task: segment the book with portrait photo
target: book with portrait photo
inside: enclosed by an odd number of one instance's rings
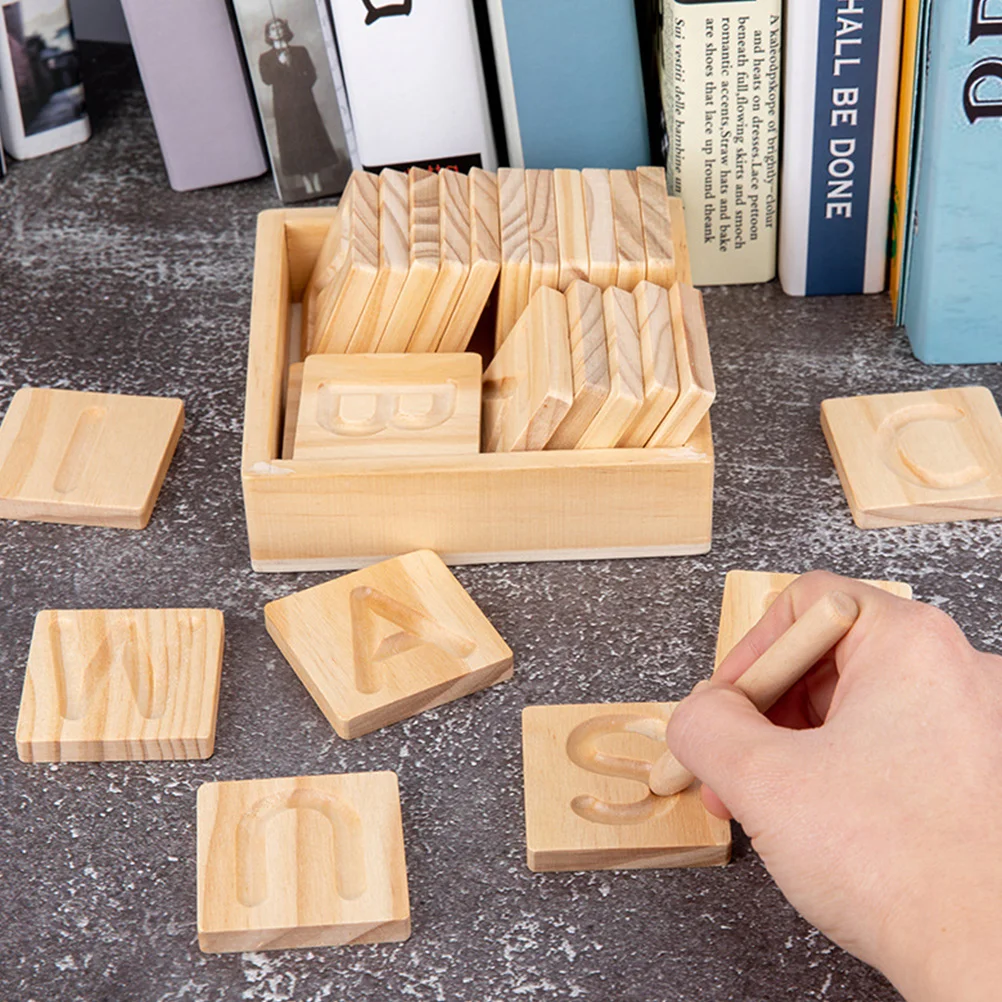
[[[46,154],[85,141],[91,135],[80,74],[80,62],[66,0],[0,0],[0,133],[5,150],[16,159],[25,159]]]
[[[358,161],[337,53],[324,0],[235,0],[234,6],[279,196],[285,202],[297,202],[339,195]]]

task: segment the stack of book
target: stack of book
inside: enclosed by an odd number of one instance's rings
[[[878,293],[888,289],[918,357],[930,361],[1002,361],[1002,330],[995,320],[990,283],[1002,270],[1002,189],[993,179],[1002,158],[1002,5],[985,0],[616,0],[171,0],[122,0],[172,187],[185,190],[252,178],[270,167],[283,202],[340,195],[353,169],[581,168],[632,169],[664,158],[668,191],[684,203],[694,281],[700,285],[766,282],[776,277],[793,296]],[[59,0],[0,0],[0,130],[6,150],[16,158],[40,155],[86,139],[89,131],[68,7]]]

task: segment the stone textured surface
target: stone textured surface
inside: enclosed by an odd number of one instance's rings
[[[884,297],[802,301],[786,299],[775,286],[710,291],[707,300],[719,394],[713,417],[719,459],[713,551],[692,559],[474,567],[457,574],[516,652],[515,680],[350,743],[338,739],[264,632],[264,602],[325,579],[323,575],[263,576],[252,573],[247,557],[238,469],[255,213],[276,203],[270,179],[186,195],[170,192],[128,50],[89,47],[86,74],[96,136],[77,149],[15,166],[0,187],[0,411],[21,384],[178,395],[187,403],[187,426],[149,528],[139,532],[0,522],[0,998],[15,1000],[266,1000],[409,999],[490,1002],[520,998],[685,1002],[709,1000],[888,1002],[897,996],[881,978],[836,948],[793,913],[740,833],[730,868],[705,871],[532,875],[524,865],[519,712],[528,703],[677,698],[711,667],[724,573],[734,567],[796,572],[815,566],[912,582],[919,597],[947,608],[980,647],[998,648],[1002,623],[998,522],[861,531],[852,523],[819,428],[818,403],[830,395],[983,383],[1002,394],[1002,369],[925,368],[912,358]],[[197,950],[195,923],[195,791],[203,781],[384,768],[400,773],[414,921],[414,936],[403,945],[208,957]],[[13,733],[34,612],[41,607],[216,606],[225,612],[227,632],[216,755],[204,763],[27,766],[16,761]]]

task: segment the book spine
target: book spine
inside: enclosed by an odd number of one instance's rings
[[[998,180],[1002,134],[1002,13],[982,0],[966,0],[962,3],[931,3],[920,52],[919,111],[921,126],[916,143],[910,235],[906,249],[903,318],[915,354],[924,362],[960,364],[1002,361],[1002,326],[999,322],[998,282],[1002,271],[1002,188]]]
[[[56,2],[41,8],[14,0],[3,0],[0,4],[0,141],[14,159],[26,159],[46,154],[85,141],[91,134],[79,69],[79,60],[68,4]]]
[[[434,3],[361,4],[356,0],[331,0],[331,9],[361,161],[367,170],[414,165],[496,169],[497,163],[475,17],[470,0],[438,0]]]
[[[122,0],[122,5],[171,187],[181,192],[243,180],[261,175],[267,168],[255,114],[236,39],[225,0],[174,0],[168,5],[159,0]],[[185,52],[184,64],[178,63],[177,52]]]
[[[919,70],[918,60],[920,16],[924,5],[923,0],[905,0],[896,140],[891,210],[891,238],[889,248],[889,289],[897,323],[901,322],[900,307],[904,273],[903,263],[910,215],[910,200],[913,152],[916,132],[917,82]]]
[[[670,191],[683,199],[694,283],[704,285],[766,282],[775,277],[777,252],[782,13],[782,0],[709,0],[664,0],[660,77],[667,139],[667,168]]]
[[[779,270],[783,290],[792,295],[875,293],[886,288],[887,250],[901,38],[902,0],[798,0],[787,9],[785,86],[784,147]]]
[[[350,141],[351,129],[328,12],[322,0],[284,0],[281,5],[254,0],[233,0],[233,6],[279,197],[285,202],[299,202],[341,194],[354,166]]]
[[[632,0],[487,0],[503,107],[510,164],[536,169],[601,167],[631,169],[651,162],[650,134],[647,123],[645,86],[637,10]]]

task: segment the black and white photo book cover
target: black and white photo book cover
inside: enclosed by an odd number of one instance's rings
[[[324,0],[235,0],[235,9],[249,69],[264,130],[279,196],[285,202],[295,202],[339,195],[358,161],[336,47]]]

